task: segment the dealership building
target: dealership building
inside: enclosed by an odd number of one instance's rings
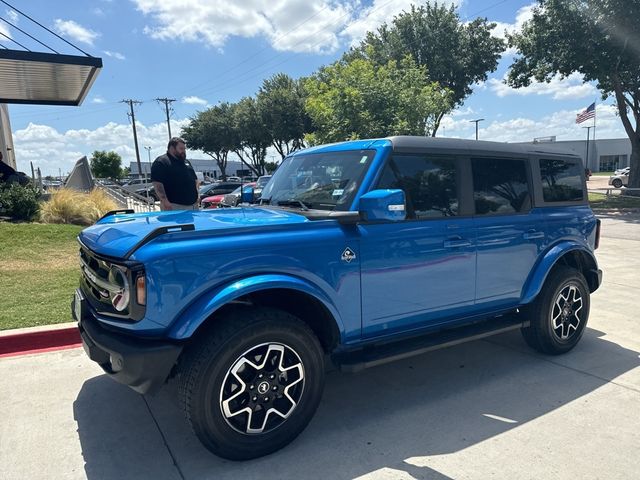
[[[631,153],[631,141],[627,138],[590,140],[588,148],[588,159],[587,156],[587,140],[561,141],[556,141],[555,137],[545,137],[536,139],[532,142],[522,142],[529,145],[542,144],[552,144],[557,147],[566,149],[578,155],[582,158],[584,165],[593,172],[609,172],[629,166]]]

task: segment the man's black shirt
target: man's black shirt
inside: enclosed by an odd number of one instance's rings
[[[196,186],[196,175],[192,166],[188,160],[181,160],[167,153],[159,157],[153,162],[151,170],[151,180],[154,182],[159,182],[163,184],[169,202],[184,205],[190,205],[195,204],[198,199],[198,194]]]

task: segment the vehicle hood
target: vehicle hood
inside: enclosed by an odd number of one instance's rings
[[[125,258],[127,254],[146,237],[158,229],[176,227],[175,231],[179,231],[178,227],[182,225],[194,225],[188,229],[198,232],[230,230],[253,227],[282,225],[303,223],[310,221],[303,216],[292,212],[262,207],[244,207],[240,208],[216,209],[200,211],[154,212],[148,213],[112,215],[101,220],[94,225],[83,230],[79,235],[79,239],[86,247],[99,254],[116,258]]]
[[[225,194],[218,194],[220,195],[215,195],[206,197],[202,199],[202,202],[218,202],[222,200],[224,198]]]

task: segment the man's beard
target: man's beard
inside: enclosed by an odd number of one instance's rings
[[[176,157],[181,160],[186,160],[186,152],[181,153],[177,152],[176,153]]]

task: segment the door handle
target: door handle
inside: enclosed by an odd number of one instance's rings
[[[523,239],[528,240],[541,239],[545,237],[544,232],[534,230],[530,230],[523,234]]]
[[[444,247],[447,248],[456,248],[467,247],[471,246],[471,242],[468,240],[464,239],[460,237],[455,237],[457,238],[452,238],[444,241]]]

